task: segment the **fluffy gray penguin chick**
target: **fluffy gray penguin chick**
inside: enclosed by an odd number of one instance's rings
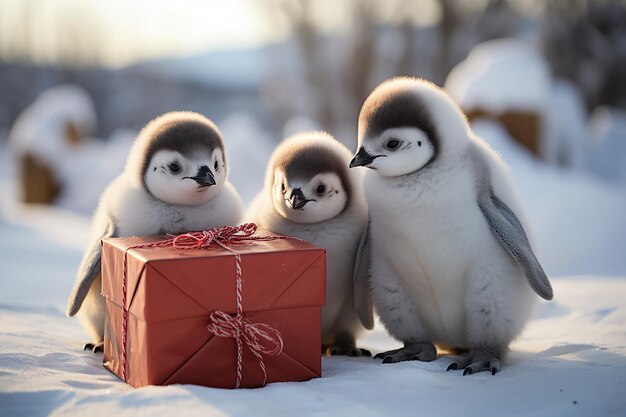
[[[369,209],[369,227],[360,247],[358,268],[355,277],[357,309],[365,327],[372,328],[372,303],[389,333],[404,344],[403,348],[378,354],[384,363],[412,360],[432,361],[437,357],[434,344],[468,352],[463,358],[451,364],[448,369],[464,369],[464,375],[486,370],[494,374],[499,370],[510,343],[521,331],[529,317],[535,300],[531,291],[548,300],[554,297],[550,283],[532,250],[521,221],[515,213],[519,211],[506,165],[487,143],[473,134],[463,113],[442,89],[427,81],[413,78],[395,78],[382,83],[367,98],[361,110],[358,125],[358,150],[349,167],[363,166],[369,168],[364,175],[364,190]]]
[[[227,165],[224,143],[220,132],[214,123],[200,114],[189,112],[171,112],[162,115],[148,123],[138,135],[130,151],[124,172],[108,186],[101,197],[93,219],[91,238],[78,271],[73,289],[69,297],[67,308],[68,318],[77,314],[93,341],[84,346],[95,351],[102,351],[105,307],[104,298],[100,295],[101,287],[100,267],[102,238],[174,233],[238,224],[242,213],[242,203],[239,195],[227,178]]]
[[[285,139],[275,150],[268,164],[264,189],[257,196],[250,206],[246,217],[264,229],[283,235],[294,236],[326,249],[327,262],[326,304],[322,309],[322,352],[339,355],[362,356],[370,353],[356,347],[355,338],[364,330],[355,311],[353,291],[353,274],[356,251],[367,222],[367,211],[361,188],[361,174],[347,168],[352,154],[349,150],[326,132],[304,132]]]

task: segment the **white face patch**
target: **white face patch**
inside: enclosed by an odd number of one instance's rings
[[[224,158],[221,149],[215,149],[211,155],[199,153],[186,157],[175,151],[167,150],[162,150],[155,153],[149,163],[144,174],[145,183],[149,192],[158,199],[171,204],[192,206],[202,204],[208,201],[218,193],[226,179],[226,170]]]
[[[335,173],[321,173],[306,181],[302,180],[289,183],[282,172],[276,169],[272,191],[273,202],[276,211],[284,218],[297,223],[315,223],[327,220],[336,216],[345,208],[348,198],[346,190],[342,186],[341,179]]]
[[[368,168],[375,169],[378,174],[385,176],[396,176],[405,175],[418,170],[425,166],[434,157],[435,149],[433,144],[423,130],[413,127],[396,128],[388,129],[377,137],[365,139],[362,145],[367,152],[375,158],[371,164],[367,165]]]

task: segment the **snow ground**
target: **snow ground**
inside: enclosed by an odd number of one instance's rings
[[[323,378],[301,383],[279,383],[255,390],[222,390],[186,385],[132,389],[101,367],[101,356],[79,350],[86,337],[78,322],[64,317],[63,312],[90,222],[86,217],[58,208],[25,208],[11,203],[12,187],[10,162],[5,148],[0,150],[0,416],[133,415],[245,416],[250,415],[292,416],[297,415],[449,415],[626,416],[626,262],[623,255],[626,248],[626,197],[621,188],[614,188],[579,174],[563,173],[536,162],[508,142],[496,126],[485,124],[476,127],[497,146],[510,164],[537,242],[537,249],[555,286],[555,301],[539,303],[536,315],[513,345],[510,357],[496,376],[485,373],[463,377],[461,373],[444,371],[452,360],[444,356],[431,363],[408,362],[388,366],[367,358],[323,358]],[[377,352],[399,346],[380,326],[360,340],[360,345]]]

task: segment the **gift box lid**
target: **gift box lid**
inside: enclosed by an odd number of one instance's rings
[[[137,248],[128,250],[132,246],[163,240],[163,236],[102,239],[102,295],[111,302],[122,306],[123,259],[127,249],[127,287],[126,308],[134,317],[147,321],[158,321],[205,315],[217,309],[230,314],[236,312],[236,266],[235,255],[216,244],[207,249],[182,250],[171,247]],[[248,312],[297,307],[322,306],[325,302],[325,250],[302,241],[290,238],[266,241],[254,240],[231,243],[227,245],[242,256],[242,290],[243,309]],[[258,232],[264,237],[270,234],[263,232]]]

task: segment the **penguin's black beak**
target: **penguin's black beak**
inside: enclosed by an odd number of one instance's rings
[[[289,204],[293,209],[298,210],[302,209],[310,200],[307,199],[300,188],[296,188],[292,190],[292,191],[288,200]]]
[[[368,166],[379,156],[375,156],[368,153],[362,145],[351,161],[349,165],[350,168],[361,166]]]
[[[188,178],[193,180],[197,182],[200,187],[206,187],[211,186],[216,184],[215,178],[213,174],[208,166],[201,166],[198,171],[197,175],[193,177],[183,177]]]

